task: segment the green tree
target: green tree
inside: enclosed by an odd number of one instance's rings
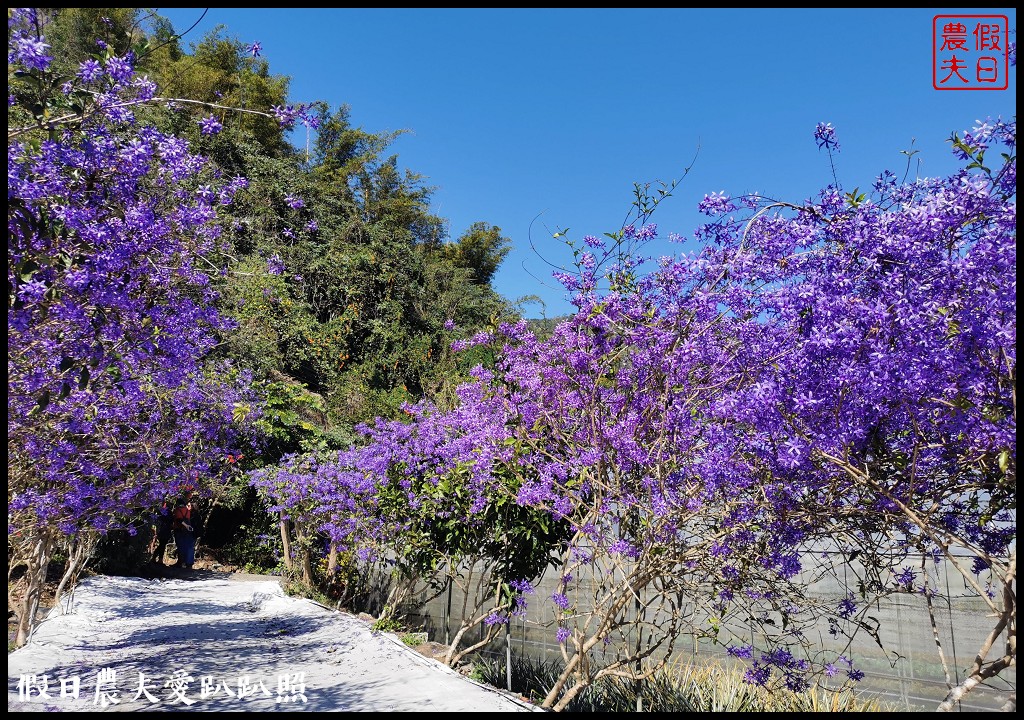
[[[444,253],[456,267],[466,268],[472,272],[472,281],[481,285],[489,285],[498,268],[511,249],[511,240],[501,234],[501,229],[484,222],[475,222],[457,241],[444,247]]]

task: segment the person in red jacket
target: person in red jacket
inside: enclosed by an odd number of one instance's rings
[[[194,565],[195,543],[196,538],[192,521],[192,501],[188,498],[181,498],[173,512],[173,530],[177,551],[178,559],[174,566],[183,568],[190,571]]]

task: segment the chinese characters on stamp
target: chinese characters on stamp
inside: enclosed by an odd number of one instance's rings
[[[936,15],[933,19],[933,87],[938,90],[1003,90],[1008,88],[1009,55],[1008,50],[1008,18],[1004,15]]]

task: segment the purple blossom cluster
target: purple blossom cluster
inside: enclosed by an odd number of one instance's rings
[[[452,344],[455,351],[483,343],[500,348],[497,364],[459,391],[459,406],[447,412],[426,404],[408,407],[408,422],[380,422],[364,431],[365,443],[312,472],[277,477],[274,492],[306,498],[339,543],[371,538],[382,548],[413,516],[375,516],[383,487],[402,488],[410,512],[457,513],[435,490],[460,477],[472,518],[505,497],[573,527],[561,572],[570,579],[586,563],[633,564],[658,577],[659,588],[712,587],[707,606],[726,610],[737,603],[779,611],[782,586],[799,596],[801,560],[810,542],[847,531],[850,517],[915,541],[888,547],[890,566],[898,566],[923,539],[911,521],[916,509],[932,518],[950,517],[942,531],[967,547],[1001,558],[1015,536],[1011,485],[990,469],[1015,457],[1015,207],[1007,178],[1016,178],[1010,153],[999,172],[967,171],[898,188],[881,182],[874,200],[851,205],[831,186],[814,202],[789,214],[756,212],[746,222],[734,217],[697,230],[704,247],[643,272],[645,259],[613,257],[623,243],[654,237],[654,226],[624,229],[617,244],[586,243],[599,254],[582,253],[578,273],[562,275],[578,311],[541,342],[520,322]],[[801,689],[815,668],[786,649],[799,636],[786,636],[751,663],[750,680]],[[969,142],[1014,145],[1015,125],[996,120],[975,127]],[[737,210],[722,192],[707,197],[706,209],[718,214]],[[852,620],[857,607],[847,599],[832,610],[836,622]],[[815,130],[820,147],[837,148],[831,125]],[[558,611],[568,608],[568,580],[549,600]],[[965,515],[965,499],[990,511]],[[800,611],[799,603],[783,607],[794,618]]]
[[[267,272],[271,275],[280,275],[284,272],[285,268],[283,260],[278,253],[267,259]]]
[[[19,66],[24,69],[42,71],[47,70],[53,59],[48,53],[50,46],[37,33],[37,29],[40,23],[39,11],[34,8],[11,8],[9,12],[9,45],[8,60],[9,66]]]
[[[249,375],[225,364],[212,369],[207,357],[232,324],[213,309],[215,296],[203,259],[220,246],[215,207],[245,185],[237,180],[222,186],[183,140],[143,125],[126,126],[128,104],[153,96],[154,84],[133,74],[131,57],[110,57],[103,63],[87,60],[79,69],[79,80],[102,88],[97,101],[105,111],[85,116],[79,129],[56,132],[40,142],[8,141],[9,421],[9,528],[12,538],[56,537],[93,530],[106,533],[187,485],[202,486],[227,472],[223,458],[243,442],[236,420],[255,413],[257,402],[249,390]],[[14,66],[39,71],[47,62],[44,40],[29,34],[26,11],[14,11],[9,60]]]
[[[701,213],[710,216],[716,216],[725,214],[730,212],[734,212],[737,208],[725,191],[703,196],[705,198],[699,203],[698,208]]]
[[[310,107],[304,104],[294,105],[290,105],[283,106],[273,106],[270,111],[282,128],[291,128],[298,121],[308,128],[316,130],[319,126],[319,118],[310,112]]]
[[[839,145],[836,138],[835,129],[831,123],[818,123],[814,132],[814,137],[819,149],[824,148],[828,150],[834,149],[839,152]]]
[[[214,135],[219,133],[223,128],[223,124],[215,117],[211,115],[204,118],[199,121],[200,130],[202,135]]]
[[[745,618],[800,617],[802,559],[815,541],[856,538],[867,548],[883,536],[894,584],[912,585],[911,554],[971,552],[974,573],[1010,573],[1015,566],[1015,122],[987,119],[952,139],[965,168],[949,177],[902,183],[888,170],[876,179],[872,198],[851,202],[835,182],[803,205],[763,212],[761,197],[710,193],[697,207],[719,220],[697,228],[698,251],[650,262],[634,250],[658,235],[654,224],[628,225],[605,240],[586,235],[575,272],[558,273],[577,311],[541,341],[520,321],[453,342],[453,351],[488,345],[498,358],[491,368],[476,367],[451,408],[425,402],[405,406],[406,417],[359,427],[360,442],[341,452],[289,456],[249,477],[278,514],[337,549],[423,571],[483,557],[499,587],[481,622],[493,629],[524,613],[533,582],[555,557],[562,584],[547,600],[557,619],[572,606],[578,634],[593,626],[606,644],[644,591],[702,600],[722,616],[741,607]],[[209,367],[210,352],[232,325],[213,310],[216,294],[203,267],[220,242],[216,211],[247,185],[242,177],[224,182],[181,139],[137,123],[130,107],[155,97],[155,84],[134,72],[135,57],[110,54],[84,61],[60,92],[84,83],[99,111],[84,114],[79,129],[56,128],[32,141],[9,140],[9,532],[13,538],[108,530],[199,477],[212,483],[258,408],[247,374],[227,365]],[[730,654],[749,663],[748,680],[802,691],[813,671],[863,677],[846,657],[816,667],[792,650],[803,641],[794,629],[755,651],[755,643],[731,646]],[[9,66],[40,76],[53,61],[34,10],[15,10],[9,14]],[[632,580],[607,586],[606,605],[585,604],[586,568]],[[318,126],[309,106],[273,107],[281,125]],[[524,569],[510,547],[512,534],[524,529],[541,562]],[[852,594],[826,611],[834,633],[857,620]],[[840,150],[832,124],[819,122],[813,134],[819,149]],[[212,115],[197,121],[204,137],[222,131],[221,121]],[[682,622],[674,616],[651,642],[670,641]],[[993,169],[981,161],[990,150],[1007,149]],[[285,272],[281,256],[267,260],[268,274]],[[560,624],[555,638],[565,644],[574,631]],[[288,194],[285,204],[301,210],[304,200]]]

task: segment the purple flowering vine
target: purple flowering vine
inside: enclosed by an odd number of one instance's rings
[[[214,135],[219,133],[223,128],[222,123],[215,117],[211,115],[201,119],[199,123],[201,134],[206,135]]]
[[[819,149],[824,148],[828,150],[834,149],[838,152],[840,148],[836,138],[835,128],[829,123],[817,123],[814,133],[814,137]]]
[[[77,81],[104,87],[91,109],[41,143],[20,140],[38,125],[9,132],[8,159],[8,321],[9,549],[12,563],[43,568],[43,577],[28,571],[28,584],[44,582],[48,560],[60,545],[88,559],[88,545],[116,528],[128,529],[163,498],[189,485],[200,490],[223,481],[231,471],[223,459],[251,441],[260,401],[251,392],[251,375],[210,354],[234,324],[215,310],[217,295],[210,277],[220,272],[212,259],[219,232],[214,200],[237,192],[241,183],[223,184],[184,140],[134,120],[130,106],[154,99],[155,84],[134,74],[132,55],[82,62],[76,80],[61,80],[49,93],[74,92]],[[9,64],[39,81],[51,60],[29,12],[13,11],[9,19]],[[24,643],[36,612],[27,593],[16,640]]]

